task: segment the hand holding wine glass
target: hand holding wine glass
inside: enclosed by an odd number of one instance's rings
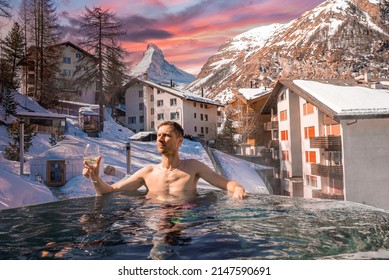
[[[92,171],[98,175],[99,162],[98,160],[100,156],[99,145],[95,144],[87,144],[86,148],[84,152],[83,158],[86,163],[88,167],[89,178],[92,182],[93,181],[92,177],[91,172]]]

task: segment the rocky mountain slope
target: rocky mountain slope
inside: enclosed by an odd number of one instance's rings
[[[142,76],[146,72],[149,80],[157,83],[168,84],[172,81],[176,83],[190,84],[195,78],[194,76],[184,71],[179,69],[175,66],[166,61],[162,52],[155,44],[150,43],[147,47],[147,50],[145,51],[141,60],[133,69],[130,74],[131,76],[138,77]]]
[[[279,78],[291,78],[295,77],[312,79],[349,78],[368,70],[374,75],[388,76],[389,58],[389,0],[327,0],[314,9],[305,13],[300,17],[286,24],[275,24],[254,29],[233,38],[222,45],[215,55],[211,57],[203,67],[196,80],[186,88],[191,91],[199,91],[202,87],[206,96],[224,101],[231,97],[231,92],[241,87],[248,87],[252,84],[271,86]]]

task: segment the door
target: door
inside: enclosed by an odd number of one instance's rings
[[[64,160],[54,160],[50,161],[47,161],[47,168],[46,185],[49,186],[62,186],[66,183],[66,179],[65,172],[66,174],[65,162]]]

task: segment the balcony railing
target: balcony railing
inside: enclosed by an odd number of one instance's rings
[[[342,151],[341,136],[329,136],[327,137],[316,137],[310,138],[310,147],[313,148],[323,148],[329,151]]]
[[[269,121],[271,122],[264,123],[264,129],[265,131],[269,131],[278,129],[278,122],[276,121]]]
[[[313,175],[325,177],[336,177],[338,178],[343,177],[343,165],[331,166],[319,164],[311,164],[311,174]]]

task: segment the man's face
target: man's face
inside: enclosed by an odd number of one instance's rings
[[[175,153],[179,148],[183,140],[183,138],[179,136],[178,137],[176,133],[174,130],[173,126],[169,125],[163,125],[158,129],[157,140],[157,144],[158,152],[162,154],[166,154],[166,155]]]

